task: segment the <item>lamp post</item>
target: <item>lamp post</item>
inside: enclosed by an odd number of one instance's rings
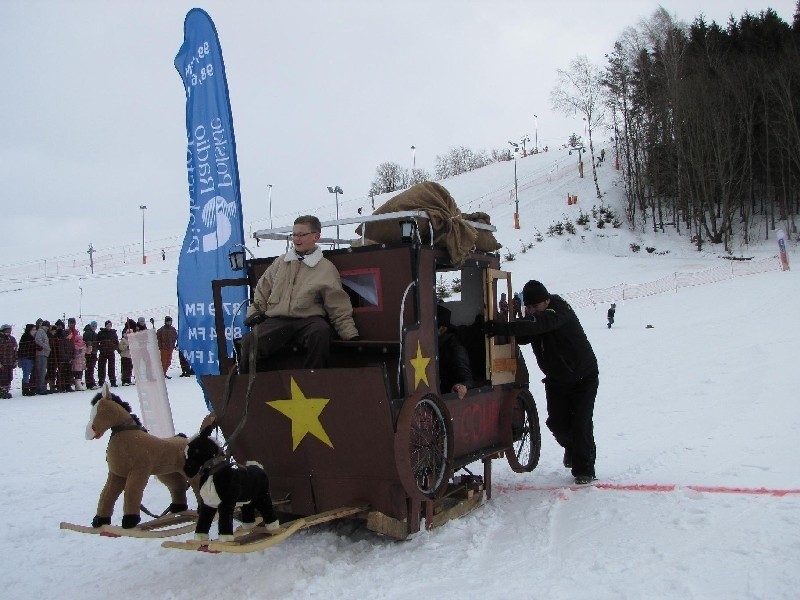
[[[148,207],[145,205],[140,205],[139,207],[142,212],[142,256],[143,264],[146,264],[145,243],[145,211]]]
[[[535,113],[534,115],[535,123],[535,152],[538,153],[538,117]]]
[[[270,229],[274,228],[273,227],[272,210],[272,202],[271,198],[272,194],[272,184],[268,184],[268,188],[269,192],[268,195],[269,209]]]
[[[329,186],[327,188],[329,192],[335,194],[336,204],[336,219],[338,223],[339,217],[339,208],[338,195],[343,193],[343,191],[339,185],[333,187]],[[337,222],[337,231],[335,247],[339,248],[338,247],[339,233],[339,226]]]
[[[519,150],[519,144],[509,141],[508,143],[513,147],[514,151],[514,168],[515,190],[515,208],[514,221],[515,229],[519,229],[519,218],[518,195],[518,189],[517,166],[517,154]]]
[[[410,147],[412,152],[412,171],[415,170],[415,151],[416,149],[414,145],[413,145]]]

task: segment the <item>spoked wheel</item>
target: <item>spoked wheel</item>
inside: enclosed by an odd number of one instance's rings
[[[452,473],[453,436],[450,416],[445,405],[438,398],[428,395],[416,401],[406,401],[399,416],[395,449],[398,471],[404,487],[411,497],[435,498],[444,489]]]
[[[540,457],[541,443],[541,437],[537,409],[533,398],[529,391],[525,390],[520,392],[513,404],[510,427],[511,431],[511,442],[506,453],[507,460],[512,470],[516,472],[531,472],[537,465]]]

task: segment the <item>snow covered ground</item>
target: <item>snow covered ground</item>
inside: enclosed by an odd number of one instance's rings
[[[515,474],[501,461],[494,462],[494,497],[468,516],[401,542],[388,541],[348,521],[298,533],[281,546],[253,555],[213,555],[162,549],[158,540],[110,539],[58,530],[59,520],[90,523],[106,473],[106,440],[84,441],[91,392],[24,398],[0,401],[0,420],[7,464],[0,504],[0,585],[6,598],[236,598],[704,598],[797,598],[800,556],[800,465],[794,445],[800,434],[800,406],[795,375],[800,327],[795,304],[800,287],[797,271],[774,270],[617,303],[616,325],[606,329],[606,304],[576,308],[600,362],[600,386],[595,411],[598,487],[570,490],[571,477],[561,465],[561,452],[544,425],[544,394],[532,356],[525,350],[542,423],[542,459],[532,474]],[[530,278],[540,279],[555,293],[649,282],[674,273],[699,273],[726,263],[712,250],[700,254],[672,234],[650,235],[619,229],[592,230],[561,238],[547,238],[522,254],[519,248],[564,215],[574,218],[594,204],[591,178],[577,179],[572,158],[563,150],[518,161],[522,231],[511,229],[513,163],[497,165],[444,182],[465,210],[488,211],[499,228],[498,239],[517,256],[503,266],[512,271],[517,290]],[[156,268],[122,265],[92,277],[84,271],[43,279],[0,277],[0,315],[19,336],[26,321],[80,314],[83,323],[98,317],[153,316],[158,319],[175,308],[175,263],[169,260]],[[195,432],[206,411],[195,380],[174,378],[167,383],[177,431]],[[606,203],[622,214],[620,185],[608,162],[599,170]],[[165,489],[153,480],[146,490],[145,505],[162,508],[168,502]],[[736,253],[760,258],[777,254],[772,240]],[[139,413],[135,387],[117,390]],[[633,241],[668,254],[631,253]],[[566,206],[566,193],[579,194],[578,206]],[[796,245],[792,241],[790,259],[796,260]]]

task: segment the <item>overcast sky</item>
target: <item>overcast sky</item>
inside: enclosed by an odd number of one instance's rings
[[[4,83],[0,97],[0,172],[3,208],[2,263],[85,251],[91,241],[96,248],[141,243],[143,203],[147,238],[155,247],[180,242],[189,216],[185,162],[185,95],[172,61],[183,41],[183,18],[192,6],[204,7],[216,24],[225,61],[234,121],[246,231],[269,226],[268,184],[272,184],[272,213],[275,226],[290,224],[298,211],[313,212],[325,220],[335,217],[335,200],[325,187],[341,185],[340,215],[353,215],[365,202],[377,166],[386,160],[434,171],[435,157],[458,145],[491,151],[527,135],[541,146],[562,144],[572,131],[582,135],[582,121],[553,112],[549,99],[557,71],[581,53],[600,66],[624,29],[653,14],[660,3],[649,0],[570,1],[508,0],[411,0],[387,2],[377,0],[215,1],[154,0],[78,1],[3,0],[0,22],[0,52],[4,66]],[[691,21],[701,13],[718,22],[770,7],[791,23],[795,0],[666,0],[660,4],[680,20]]]

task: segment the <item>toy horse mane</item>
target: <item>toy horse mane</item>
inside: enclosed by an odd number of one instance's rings
[[[102,436],[107,430],[111,430],[112,436],[120,432],[134,430],[146,431],[138,417],[131,410],[130,405],[108,391],[104,390],[93,398],[91,402],[91,411],[86,430],[86,439],[96,439]]]
[[[105,395],[102,393],[98,393],[91,401],[91,406],[95,406],[99,400],[104,398],[116,402],[130,414],[131,418],[135,421],[136,425],[141,427],[142,423],[136,414],[132,412],[132,409],[129,403],[125,402],[119,397],[113,394]]]
[[[219,443],[211,437],[214,425],[205,428],[190,438],[184,451],[184,471],[190,478],[200,473],[203,478],[208,477],[230,464],[230,460]]]

